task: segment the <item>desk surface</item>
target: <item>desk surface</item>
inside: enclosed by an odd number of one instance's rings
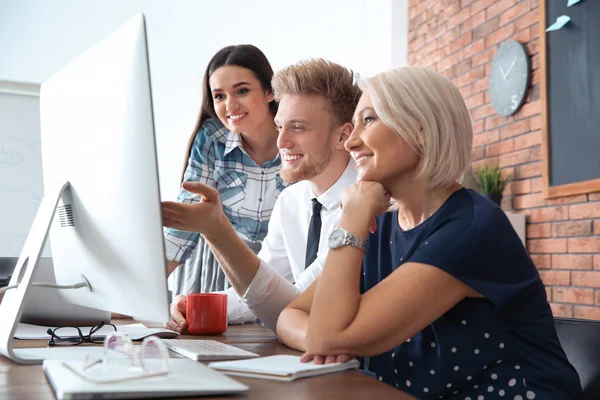
[[[400,398],[401,392],[358,371],[354,370],[289,382],[283,382],[237,377],[233,377],[250,387],[247,395],[235,397],[201,397],[216,399],[259,399],[263,400],[276,399],[342,399],[346,400],[357,399],[363,400],[376,399]],[[26,366],[16,364],[0,355],[0,399],[55,399],[52,390],[45,378],[41,365]],[[301,354],[279,343],[271,331],[257,324],[248,324],[240,326],[230,326],[224,335],[215,337],[189,336],[183,335],[182,338],[208,339],[221,341],[264,356],[283,354]],[[14,340],[14,347],[45,347],[48,341],[34,340]]]

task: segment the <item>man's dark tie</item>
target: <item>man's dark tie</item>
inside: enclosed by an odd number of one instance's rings
[[[322,222],[320,213],[322,208],[322,204],[318,202],[317,198],[312,198],[312,207],[313,213],[310,222],[308,233],[307,247],[306,249],[305,268],[306,268],[313,263],[317,256],[318,249]]]

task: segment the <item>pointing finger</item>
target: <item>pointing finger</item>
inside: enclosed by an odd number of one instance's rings
[[[212,187],[202,184],[198,182],[183,182],[182,187],[186,190],[193,193],[201,195],[211,202],[217,202],[219,198],[218,191]]]

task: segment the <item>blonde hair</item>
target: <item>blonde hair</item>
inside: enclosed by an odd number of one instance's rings
[[[350,70],[338,64],[319,58],[298,62],[279,71],[273,76],[272,86],[275,99],[279,102],[284,94],[305,96],[309,95],[322,95],[328,103],[333,114],[340,123],[350,123],[361,93],[355,78],[355,74]]]
[[[431,188],[445,187],[459,181],[471,163],[473,134],[472,121],[464,100],[456,87],[441,74],[427,68],[407,66],[386,71],[364,80],[359,83],[362,89],[369,93],[375,110],[382,122],[402,137],[421,158],[418,176],[427,180]]]

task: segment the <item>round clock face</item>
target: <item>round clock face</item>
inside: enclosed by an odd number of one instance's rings
[[[499,115],[508,116],[516,112],[519,108],[525,99],[528,86],[530,69],[528,56],[523,45],[516,41],[512,40],[503,43],[496,53],[492,61],[489,79],[489,90],[492,106]]]

